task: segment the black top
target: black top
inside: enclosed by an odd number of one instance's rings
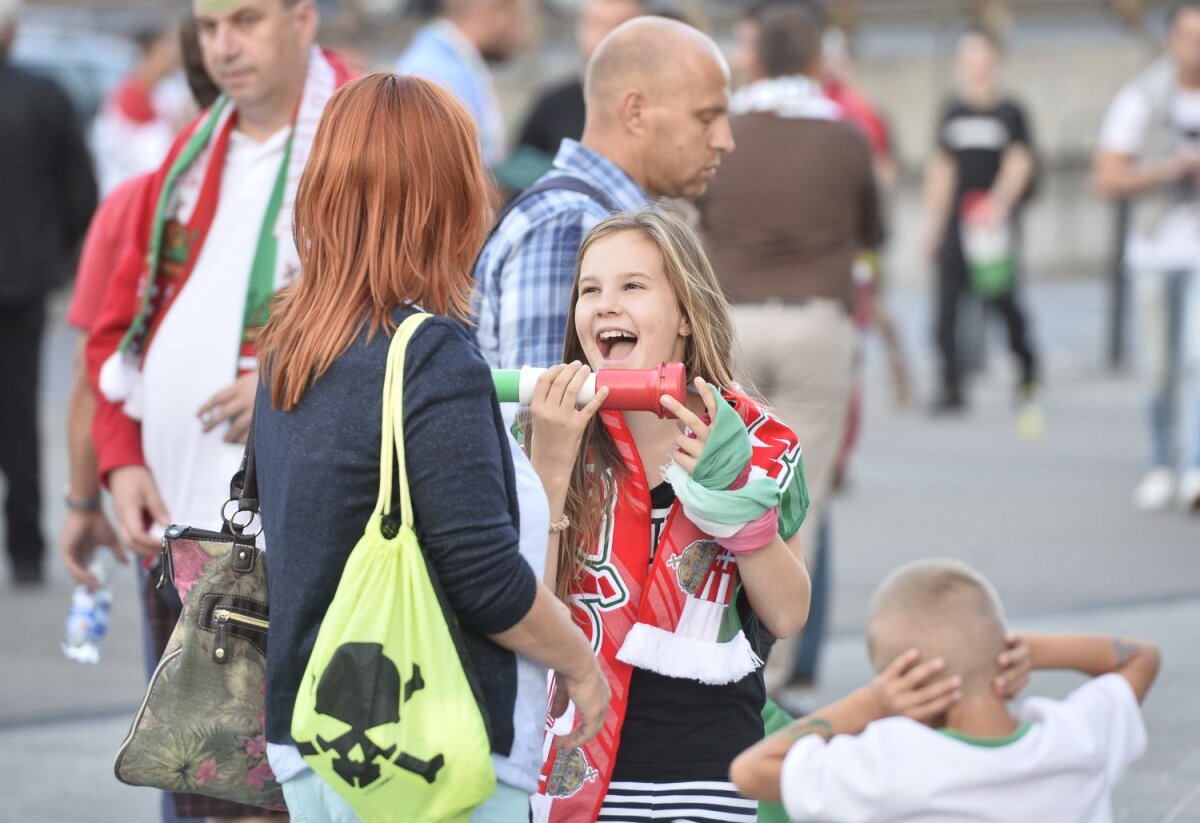
[[[670,782],[689,780],[727,781],[731,760],[765,736],[761,712],[765,702],[765,689],[761,667],[735,683],[721,686],[706,685],[693,680],[665,676],[634,667],[630,683],[628,705],[613,773],[613,781]],[[735,600],[744,630],[759,656],[765,660],[767,649],[762,630],[743,590]],[[653,537],[652,556],[667,514],[675,498],[672,487],[664,482],[651,491]]]
[[[54,81],[9,65],[0,57],[0,304],[24,302],[42,295],[67,281],[70,274],[70,257],[82,239],[97,201],[97,189],[90,162],[69,98]]]
[[[1010,145],[1023,145],[1032,149],[1033,142],[1023,107],[1014,100],[1006,98],[992,108],[977,109],[958,99],[953,99],[943,109],[937,132],[938,146],[952,156],[957,169],[956,201],[967,191],[989,189],[999,172],[1002,155]]]
[[[407,467],[418,539],[464,633],[464,663],[471,666],[482,690],[494,751],[507,756],[512,746],[516,677],[516,657],[485,637],[511,628],[530,611],[536,592],[536,576],[519,553],[518,506],[512,462],[489,370],[462,328],[444,317],[427,319],[410,341],[404,369],[404,421]],[[383,333],[368,341],[364,332],[307,391],[295,409],[286,413],[271,408],[269,391],[261,386],[256,403],[255,444],[262,517],[269,561],[270,641],[268,645],[266,731],[269,742],[288,743],[295,696],[324,615],[332,599],[345,564],[372,513],[378,492],[383,379],[390,341]],[[398,321],[414,312],[406,307],[395,314]]]
[[[544,92],[535,102],[520,131],[518,145],[533,147],[552,157],[556,154],[564,137],[579,141],[584,129],[586,113],[582,79],[574,78]]]

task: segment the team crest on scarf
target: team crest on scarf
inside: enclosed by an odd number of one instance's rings
[[[591,767],[583,750],[576,748],[571,750],[558,752],[551,773],[547,782],[547,794],[553,797],[565,798],[573,796],[587,783],[595,780],[600,776],[599,771]]]
[[[153,314],[161,314],[163,307],[171,303],[186,279],[187,265],[200,234],[199,230],[191,230],[182,222],[177,219],[172,219],[164,222],[161,254],[158,262],[157,277],[147,279],[142,288],[149,289],[149,311]]]
[[[690,596],[713,602],[728,603],[731,598],[736,561],[730,553],[723,551],[718,543],[712,540],[705,539],[693,542],[679,555],[668,560],[668,565],[676,570],[680,588]]]

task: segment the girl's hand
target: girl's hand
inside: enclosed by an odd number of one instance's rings
[[[601,387],[591,401],[581,408],[577,407],[579,393],[591,372],[589,367],[576,361],[570,364],[557,365],[546,370],[536,382],[530,407],[533,432],[530,457],[538,470],[556,468],[567,473],[574,464],[585,428],[600,408],[608,393],[607,387]]]
[[[677,449],[674,455],[675,461],[689,474],[693,473],[699,461],[708,438],[710,428],[692,411],[669,395],[664,395],[659,402],[689,429],[695,437],[682,432],[676,441]],[[716,398],[703,378],[697,377],[694,382],[698,389],[710,421],[715,419],[717,413]]]

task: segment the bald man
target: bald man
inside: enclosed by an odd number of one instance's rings
[[[491,367],[549,366],[561,361],[569,297],[577,255],[584,234],[612,212],[636,209],[656,197],[694,198],[702,194],[717,171],[722,156],[735,148],[728,121],[729,69],[716,44],[698,30],[674,20],[648,16],[623,23],[600,43],[588,65],[585,81],[586,122],[581,141],[563,139],[552,169],[508,207],[485,246],[476,265],[477,343]]]

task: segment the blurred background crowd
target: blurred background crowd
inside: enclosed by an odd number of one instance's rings
[[[790,672],[776,672],[776,692],[802,710],[818,688],[818,640],[829,629],[856,627],[864,592],[896,561],[929,553],[962,554],[1011,584],[1016,614],[1196,594],[1196,517],[1163,524],[1134,516],[1134,510],[1200,510],[1200,470],[1182,451],[1200,448],[1200,417],[1185,395],[1196,379],[1187,336],[1197,337],[1200,284],[1193,272],[1162,294],[1168,355],[1148,358],[1174,376],[1145,386],[1128,377],[1147,349],[1125,240],[1138,220],[1130,205],[1142,191],[1102,162],[1107,155],[1134,156],[1112,112],[1119,90],[1165,54],[1200,72],[1200,9],[1184,39],[1172,38],[1169,0],[812,0],[827,24],[820,82],[870,147],[879,213],[855,277],[875,302],[855,319],[876,334],[865,350],[866,412],[858,400],[830,487],[862,492],[836,506],[839,556],[836,579],[828,561],[833,517],[823,522],[809,559],[817,588],[838,594],[833,604],[818,605]],[[533,183],[548,167],[563,137],[578,138],[583,128],[582,66],[606,32],[637,14],[660,14],[688,22],[713,36],[728,56],[735,90],[764,76],[755,59],[755,3],[691,0],[322,0],[320,41],[357,70],[392,69],[442,77],[473,113],[498,187],[497,203]],[[152,0],[25,0],[8,57],[13,65],[50,78],[67,92],[101,199],[124,180],[156,168],[197,107],[185,76],[187,39],[179,30],[186,6]],[[980,111],[1007,129],[981,189],[1010,173],[1013,181],[1000,223],[1019,213],[1019,290],[986,296],[946,259],[944,224],[968,220],[958,184],[945,182],[950,167],[960,183],[973,161],[962,154],[990,142]],[[42,412],[45,512],[38,514],[51,544],[60,510],[52,479],[65,474],[60,407],[71,364],[61,300],[52,300],[44,366],[50,409]],[[38,699],[33,678],[12,688],[13,718],[50,712],[52,688]],[[35,584],[57,572],[21,561],[10,552],[13,581]],[[1177,133],[1176,155],[1200,154],[1199,118]],[[1145,564],[1126,548],[1172,547],[1171,559]],[[1181,168],[1166,184],[1189,188],[1182,198],[1195,206],[1194,170]],[[863,420],[862,452],[851,475],[846,457]],[[75,263],[68,256],[47,283],[67,283]],[[1196,750],[1166,747],[1164,757],[1196,763]],[[100,703],[124,711],[129,688]],[[61,598],[43,622],[61,624]],[[12,510],[2,528],[12,546]],[[964,419],[969,433],[943,418]],[[59,661],[33,669],[57,672]]]
[[[953,89],[953,41],[969,22],[985,20],[1006,38],[1008,51],[1007,83],[1028,106],[1046,179],[1035,204],[1027,241],[1032,276],[1096,271],[1111,258],[1109,210],[1088,193],[1085,173],[1097,141],[1100,122],[1118,87],[1162,49],[1167,0],[829,0],[826,4],[830,22],[844,35],[848,54],[853,55],[855,84],[869,94],[886,118],[899,181],[898,204],[910,196],[933,144],[939,106]],[[115,89],[135,70],[154,92],[163,121],[180,120],[181,83],[168,80],[177,52],[172,39],[162,34],[177,21],[169,3],[123,1],[28,2],[13,50],[12,62],[50,74],[68,90],[82,123],[91,123]],[[577,73],[602,32],[636,3],[587,4],[581,0],[529,0],[529,9],[513,19],[486,56],[502,104],[500,112],[508,147],[548,145],[553,136],[523,129],[541,92]],[[331,0],[322,4],[322,40],[361,68],[393,67],[426,17],[434,13],[434,1]],[[713,34],[733,56],[737,46],[736,24],[748,3],[664,0],[649,9],[681,15]],[[909,210],[899,207],[890,253],[896,257],[895,277],[921,280]],[[576,21],[582,6],[600,7],[585,21]],[[93,148],[100,153],[109,137],[93,133]]]

